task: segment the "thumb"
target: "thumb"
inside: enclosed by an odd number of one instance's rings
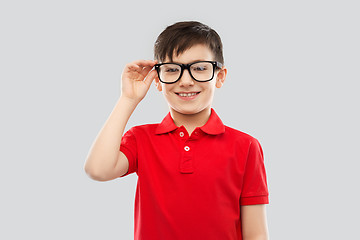
[[[153,71],[152,69],[146,77],[144,81],[146,84],[146,85],[150,86],[152,82],[155,78],[157,74],[157,73],[156,69],[153,69]]]

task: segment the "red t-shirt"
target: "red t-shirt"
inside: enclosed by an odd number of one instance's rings
[[[184,126],[176,127],[169,112],[160,124],[149,124],[133,127],[126,132],[122,138],[120,149],[127,157],[129,162],[129,170],[124,176],[136,172],[138,177],[135,200],[134,225],[134,235],[136,240],[193,240],[197,239],[216,240],[237,240],[242,239],[240,213],[240,205],[268,204],[268,190],[262,148],[257,139],[247,134],[224,125],[213,109],[211,109],[211,116],[204,126],[196,128],[190,137]]]

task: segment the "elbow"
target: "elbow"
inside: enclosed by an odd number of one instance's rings
[[[110,180],[105,176],[108,174],[105,174],[97,169],[93,167],[88,164],[85,164],[84,166],[84,170],[87,176],[92,179],[96,181],[106,181]]]
[[[93,179],[91,180],[100,181],[108,181],[109,179],[105,177],[104,176],[104,175],[98,173],[93,171],[85,170],[85,172],[89,178]]]

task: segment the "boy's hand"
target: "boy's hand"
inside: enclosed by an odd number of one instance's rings
[[[121,96],[126,97],[129,99],[139,102],[144,98],[153,80],[157,77],[157,73],[155,69],[151,70],[157,62],[153,60],[137,60],[126,65],[122,73],[121,82]]]

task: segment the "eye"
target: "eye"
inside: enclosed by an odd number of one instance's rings
[[[179,71],[179,69],[177,68],[171,68],[169,67],[165,69],[165,72],[169,72],[170,73]]]
[[[166,74],[178,73],[181,69],[178,65],[174,64],[165,64],[160,67],[160,71]]]
[[[207,71],[206,72],[210,70],[211,68],[212,70],[212,66],[211,63],[207,62],[198,62],[196,63],[195,63],[191,66],[191,70],[195,72],[203,72]]]
[[[193,69],[196,71],[204,71],[208,69],[204,66],[197,66]]]
[[[207,70],[207,66],[203,65],[195,65],[197,66],[193,66],[192,69],[194,71],[199,71],[197,72],[206,71]]]

